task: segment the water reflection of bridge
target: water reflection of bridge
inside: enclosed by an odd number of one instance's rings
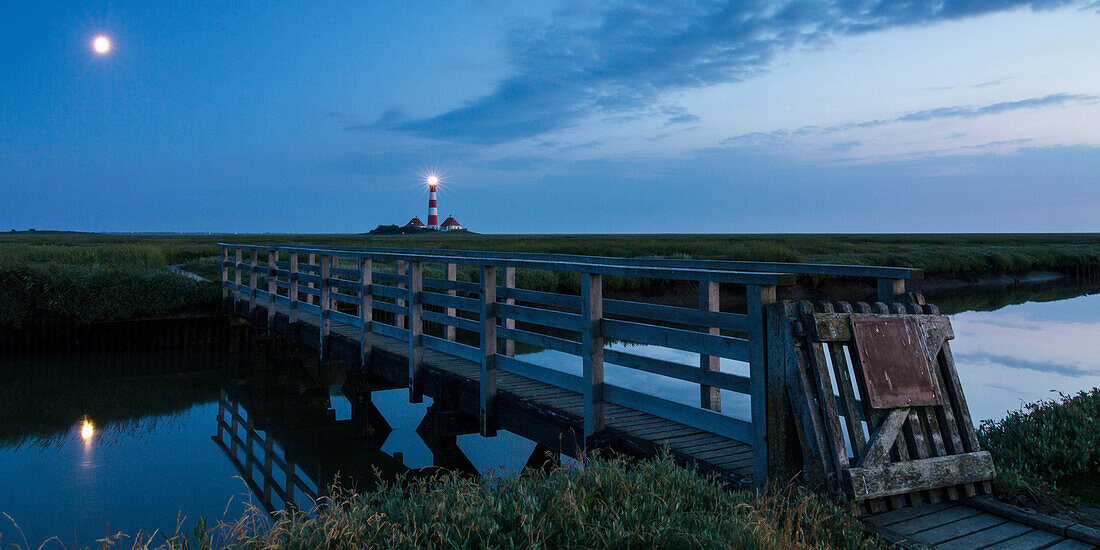
[[[270,512],[286,508],[307,508],[330,491],[334,482],[362,490],[372,489],[380,482],[402,476],[412,478],[448,472],[476,474],[478,470],[458,445],[457,436],[478,432],[478,425],[435,406],[429,408],[415,431],[432,455],[432,467],[411,467],[406,464],[403,452],[382,452],[393,428],[371,401],[352,406],[363,406],[372,431],[365,437],[357,437],[360,426],[352,420],[337,420],[330,394],[324,390],[312,390],[296,395],[286,395],[283,390],[248,385],[221,392],[216,433],[212,438],[232,462],[261,507]],[[529,468],[545,465],[552,452],[544,446],[536,445],[526,463]]]

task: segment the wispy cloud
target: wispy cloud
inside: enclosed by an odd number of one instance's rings
[[[824,135],[853,130],[878,127],[896,123],[919,122],[941,119],[968,119],[1020,110],[1080,103],[1092,103],[1098,101],[1100,97],[1092,95],[1059,93],[1040,97],[1001,102],[980,106],[951,106],[911,112],[892,118],[853,122],[825,127],[813,126],[804,126],[793,130],[781,129],[765,132],[753,132],[730,137],[721,141],[724,146],[737,144],[752,145],[774,144],[785,142],[793,136],[815,134]],[[963,137],[957,133],[951,137]],[[1009,140],[998,144],[1009,144]]]
[[[642,3],[621,1],[601,4],[596,11],[573,6],[544,23],[529,23],[514,30],[509,41],[511,75],[500,82],[493,93],[435,117],[399,121],[389,113],[377,124],[429,138],[482,143],[502,143],[535,136],[563,127],[593,113],[626,113],[652,105],[665,92],[749,79],[766,71],[776,54],[795,46],[819,47],[837,38],[891,28],[947,21],[1019,8],[1046,9],[1080,2],[1072,0],[1029,0],[912,2],[908,0],[791,0],[783,3],[753,2]]]

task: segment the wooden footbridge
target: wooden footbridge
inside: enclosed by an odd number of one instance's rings
[[[955,540],[994,541],[974,548],[1018,540],[1017,548],[1039,548],[1057,544],[1100,545],[1086,527],[1066,527],[1052,539],[1029,534],[1043,528],[978,507],[994,473],[990,455],[980,449],[947,341],[953,338],[949,320],[906,288],[906,281],[921,277],[919,270],[901,268],[674,259],[647,259],[473,251],[285,246],[222,245],[222,283],[225,306],[268,333],[316,350],[321,361],[342,360],[349,364],[346,389],[355,417],[366,416],[373,384],[408,386],[411,401],[433,398],[433,407],[453,412],[454,424],[490,437],[503,428],[570,456],[597,445],[648,455],[667,449],[676,459],[744,485],[800,480],[820,491],[857,500],[865,506],[868,524],[890,537],[934,544]],[[872,279],[878,292],[876,304],[777,301],[779,290],[801,275]],[[604,289],[628,288],[640,278],[698,288],[698,307],[682,307],[636,297],[639,291],[606,298]],[[698,387],[698,402],[657,395],[664,385],[687,383]],[[553,368],[524,354],[524,350],[552,350],[563,360]],[[724,397],[748,400],[748,410],[738,416],[722,411]],[[574,293],[524,288],[548,280],[580,289]],[[636,373],[632,385],[625,376],[604,376],[613,370]],[[1004,521],[977,520],[991,514]]]

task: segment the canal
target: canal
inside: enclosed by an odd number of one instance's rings
[[[320,492],[340,474],[341,483],[367,489],[382,479],[431,472],[431,467],[510,476],[548,451],[517,435],[502,431],[495,439],[441,433],[431,414],[431,400],[410,405],[406,389],[381,390],[373,393],[372,434],[366,438],[351,438],[351,404],[340,394],[340,373],[332,371],[328,390],[290,391],[280,376],[241,376],[238,361],[227,353],[204,350],[162,356],[149,352],[93,357],[56,356],[4,361],[0,373],[0,544],[36,547],[55,536],[45,547],[90,545],[113,534],[188,529],[201,516],[209,522],[237,520],[248,507],[265,508],[264,492],[270,496],[270,509],[281,509],[288,499],[308,510],[309,495]],[[997,419],[1024,403],[1100,386],[1100,297],[1095,286],[1046,284],[982,290],[929,293],[928,299],[950,314],[956,335],[952,348],[975,421]],[[663,382],[658,388],[646,374],[607,365],[607,381],[686,403],[698,403],[698,386]],[[568,372],[580,367],[553,351],[531,353],[525,359]],[[696,359],[689,354],[634,346],[630,351],[692,364]],[[723,413],[747,418],[747,401],[735,394],[723,395]],[[744,364],[723,362],[723,371],[747,373]],[[285,481],[288,469],[299,482],[289,497]]]

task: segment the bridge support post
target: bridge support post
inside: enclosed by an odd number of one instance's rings
[[[753,428],[754,472],[754,481],[760,487],[768,481],[769,470],[767,408],[767,359],[766,306],[776,301],[776,286],[747,285],[747,311],[749,322],[750,360],[750,397],[751,419]]]
[[[719,283],[710,281],[700,281],[699,286],[700,293],[699,297],[700,309],[705,312],[718,312],[720,304],[719,299]],[[717,412],[721,412],[721,400],[720,389],[712,386],[700,385],[700,407]],[[716,356],[700,355],[700,368],[705,371],[720,371],[720,358]],[[708,327],[707,333],[714,335],[720,335],[720,327]]]
[[[586,447],[594,435],[603,430],[605,426],[604,411],[604,385],[603,342],[601,322],[602,316],[602,274],[581,274],[582,360],[583,371],[584,431]]]
[[[322,363],[328,360],[330,353],[329,338],[331,330],[330,307],[331,309],[331,289],[329,279],[331,274],[332,256],[326,254],[322,254],[320,260],[320,293],[319,348],[320,359]]]
[[[360,295],[359,316],[362,324],[360,334],[360,369],[362,373],[367,374],[371,373],[371,357],[373,346],[371,325],[373,316],[372,275],[372,258],[359,258],[358,263],[360,274]]]
[[[893,303],[902,301],[902,298],[906,291],[906,283],[905,279],[877,279],[877,300],[885,304],[889,307]]]
[[[495,266],[480,266],[481,300],[480,304],[481,360],[479,398],[479,421],[481,436],[495,436],[498,428],[496,395],[497,391],[497,367],[496,363],[497,345],[496,291],[497,270]]]
[[[423,329],[422,316],[423,264],[419,261],[412,261],[409,265],[409,299],[408,303],[409,367],[409,382],[410,402],[420,404],[423,400],[423,350],[422,333]]]
[[[797,362],[792,325],[797,315],[796,304],[785,301],[768,305],[766,315],[767,337],[767,387],[766,396],[768,471],[771,478],[783,483],[789,481],[801,471],[801,446],[797,437],[797,428],[794,422],[792,405],[786,383],[786,377],[789,370],[797,369]]]

